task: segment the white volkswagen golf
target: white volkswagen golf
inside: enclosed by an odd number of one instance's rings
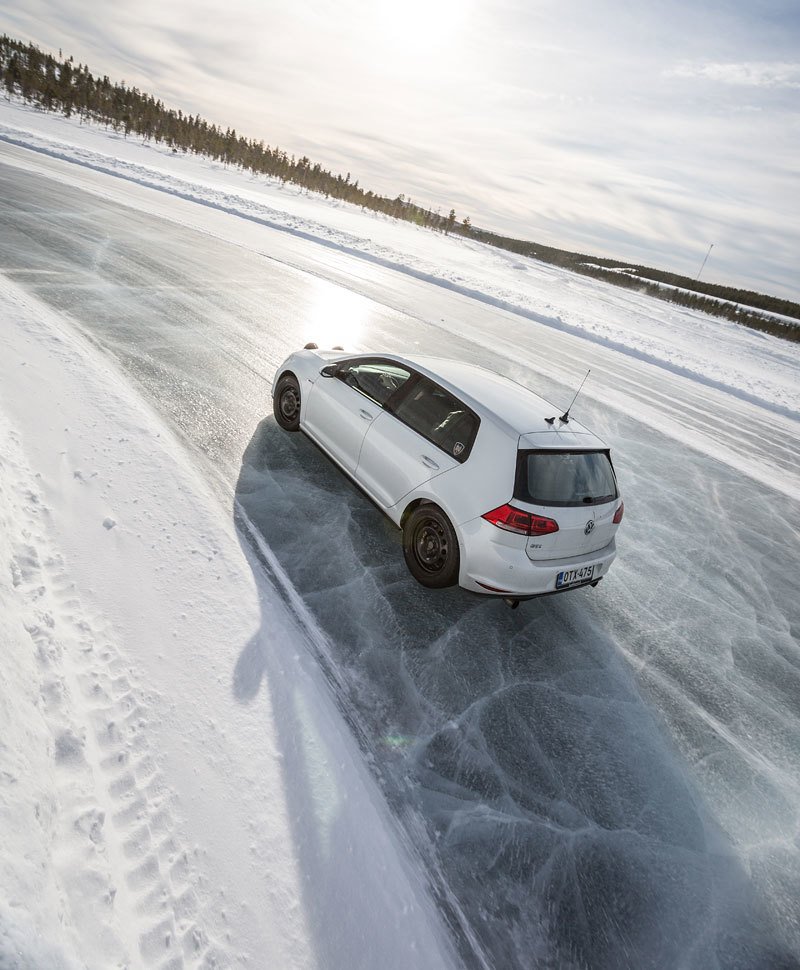
[[[457,584],[478,593],[504,597],[513,607],[523,599],[596,584],[606,575],[616,554],[615,535],[624,513],[608,446],[567,414],[560,416],[551,404],[515,382],[477,366],[436,357],[383,355],[346,355],[339,350],[321,352],[313,344],[290,356],[276,371],[272,392],[276,420],[285,431],[304,431],[402,531],[405,560],[413,576],[425,587],[442,588]]]

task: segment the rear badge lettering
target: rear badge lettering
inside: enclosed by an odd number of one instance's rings
[[[584,532],[587,536],[593,531],[595,524],[594,520],[588,520],[585,526]]]

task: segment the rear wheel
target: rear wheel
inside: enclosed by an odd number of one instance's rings
[[[420,584],[429,588],[445,588],[457,584],[459,572],[459,551],[457,535],[449,519],[441,509],[432,504],[418,507],[410,514],[403,528],[403,550],[406,563],[411,573]]]
[[[300,422],[300,406],[301,402],[299,385],[295,377],[291,375],[285,375],[278,381],[273,399],[273,409],[276,420],[280,427],[287,431],[293,432],[299,430]]]

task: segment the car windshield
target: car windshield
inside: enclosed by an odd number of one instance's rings
[[[536,505],[569,506],[596,505],[613,501],[618,495],[614,472],[608,453],[603,451],[519,451],[514,497],[521,501]]]

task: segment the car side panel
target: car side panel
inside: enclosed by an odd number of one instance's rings
[[[301,395],[301,425],[304,416],[305,408],[309,398],[310,390],[319,378],[321,369],[328,364],[342,357],[342,354],[323,351],[309,350],[302,350],[291,355],[276,369],[273,379],[271,393],[273,397],[278,382],[282,375],[288,371],[294,373],[300,385]]]
[[[429,480],[457,467],[457,461],[388,412],[383,411],[370,426],[363,443],[355,477],[363,487],[382,508],[388,508],[400,501],[402,497]]]
[[[364,438],[373,421],[382,413],[379,405],[335,377],[320,377],[310,387],[303,423],[303,430],[327,449],[349,473],[355,472]]]
[[[413,490],[387,512],[399,524],[403,512],[411,502],[421,499],[434,502],[441,506],[456,527],[509,501],[513,493],[516,462],[517,438],[507,434],[488,420],[482,418],[481,425],[468,460],[433,478],[422,487]]]

